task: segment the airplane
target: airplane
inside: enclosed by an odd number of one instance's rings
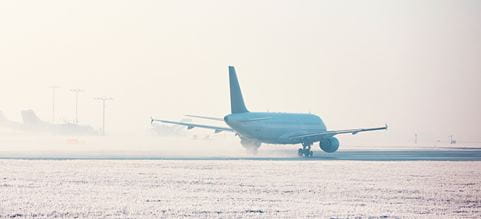
[[[164,137],[171,136],[175,136],[180,137],[178,136],[183,136],[185,137],[187,135],[185,131],[182,126],[174,125],[170,125],[155,123],[153,123],[151,129],[150,129],[153,135]],[[188,119],[184,119],[179,122],[189,122],[192,120]]]
[[[178,122],[151,118],[151,123],[157,122],[173,124],[185,126],[189,129],[197,128],[212,129],[215,133],[224,132],[232,132],[241,139],[241,144],[247,151],[255,154],[262,143],[271,144],[290,144],[292,145],[301,144],[302,147],[298,149],[298,156],[312,157],[313,153],[311,147],[314,143],[319,142],[320,149],[325,152],[330,153],[336,152],[340,146],[339,141],[335,136],[341,134],[350,134],[354,135],[361,132],[381,130],[387,130],[387,124],[383,127],[351,129],[343,130],[328,130],[320,117],[314,114],[296,113],[251,112],[246,107],[234,66],[228,66],[229,76],[231,113],[221,118],[191,115],[186,116],[203,119],[222,121],[229,127],[224,127],[183,122]]]
[[[94,130],[91,126],[84,125],[80,125],[72,123],[55,124],[43,121],[39,119],[33,110],[22,110],[21,114],[23,121],[23,123],[11,121],[6,118],[0,110],[0,127],[4,127],[10,129],[27,133],[44,133],[56,135],[98,135],[98,132]]]
[[[83,135],[87,136],[94,135],[98,135],[98,132],[93,129],[93,127],[86,125],[80,125],[73,123],[67,122],[60,124],[56,124],[43,121],[39,119],[33,110],[22,110],[21,113],[23,120],[24,124],[24,128],[29,131],[38,132],[43,132],[50,133],[56,135]]]
[[[16,122],[8,120],[5,116],[1,110],[0,113],[0,127],[2,127],[10,129],[17,130],[22,128],[23,124]]]

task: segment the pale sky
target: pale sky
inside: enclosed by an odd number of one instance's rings
[[[112,96],[115,100],[108,104],[107,114],[108,130],[115,133],[137,133],[149,126],[149,116],[178,120],[185,114],[197,114],[221,117],[229,113],[229,102],[227,65],[236,66],[246,103],[251,111],[310,112],[320,115],[330,129],[340,129],[377,126],[389,123],[390,130],[379,134],[368,133],[352,137],[346,136],[345,141],[390,142],[404,143],[411,140],[415,131],[423,138],[447,140],[449,134],[455,134],[459,140],[481,140],[481,0],[343,1],[226,1],[118,1],[60,1],[0,1],[0,110],[11,119],[20,120],[19,110],[32,109],[44,120],[51,119],[51,85],[57,85],[57,122],[74,119],[74,96],[69,90],[74,87],[86,90],[80,97],[79,119],[82,123],[100,127],[101,105],[92,99],[97,96]]]

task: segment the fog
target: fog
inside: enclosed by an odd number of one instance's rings
[[[321,116],[329,129],[343,129],[389,125],[388,132],[363,133],[355,136],[340,136],[341,144],[402,145],[412,143],[414,133],[418,133],[420,142],[433,145],[438,140],[445,141],[453,134],[459,143],[481,141],[479,132],[481,120],[481,2],[476,0],[382,1],[277,1],[0,1],[0,109],[10,120],[21,121],[20,110],[33,109],[42,120],[52,121],[52,90],[48,87],[56,84],[56,123],[75,120],[75,98],[70,89],[79,88],[84,90],[79,97],[79,122],[99,129],[101,125],[102,105],[93,98],[101,96],[113,97],[106,107],[106,132],[112,136],[135,136],[138,141],[149,135],[150,117],[179,120],[187,113],[221,117],[230,113],[227,66],[232,64],[236,67],[247,106],[253,111],[310,112]],[[193,129],[187,138],[198,133],[206,133]],[[237,141],[235,136],[217,138]],[[136,148],[133,142],[127,149]]]

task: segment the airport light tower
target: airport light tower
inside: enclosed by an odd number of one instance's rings
[[[451,135],[449,136],[450,140],[450,144],[456,144],[456,140],[454,139],[454,135]]]
[[[105,133],[105,112],[106,102],[109,101],[113,100],[113,98],[109,97],[97,97],[93,99],[103,102],[102,103],[102,135],[105,135],[106,131]]]
[[[74,93],[75,93],[75,124],[79,125],[78,124],[78,97],[80,92],[83,92],[83,90],[79,89],[71,89],[70,91]]]
[[[58,86],[53,85],[53,86],[48,87],[51,89],[52,89],[52,123],[55,123],[55,90],[60,87]]]

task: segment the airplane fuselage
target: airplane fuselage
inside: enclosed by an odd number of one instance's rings
[[[312,114],[288,113],[253,112],[247,112],[243,113],[230,114],[224,117],[224,121],[242,137],[258,141],[263,143],[276,144],[296,144],[303,142],[299,139],[289,138],[292,136],[326,131],[326,127],[320,117]],[[311,139],[314,141],[318,141],[321,139]]]

